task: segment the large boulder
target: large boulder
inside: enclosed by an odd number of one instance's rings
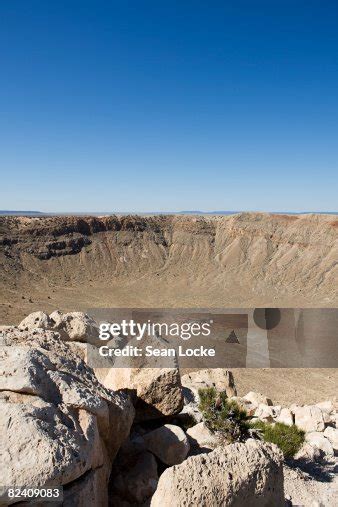
[[[324,432],[324,436],[329,440],[333,448],[335,454],[338,454],[338,429],[331,427],[327,427]]]
[[[288,408],[282,408],[280,412],[280,413],[276,419],[276,422],[279,422],[289,426],[292,426],[294,423],[294,418],[292,413],[290,409]]]
[[[338,413],[334,413],[336,414],[332,414],[331,419],[332,424],[338,429]]]
[[[63,314],[60,310],[56,310],[49,315],[41,311],[33,312],[23,319],[19,325],[19,329],[27,331],[33,331],[34,329],[41,328],[41,329],[58,331],[61,337],[65,341],[73,341],[89,343],[97,347],[101,345],[102,343],[99,338],[99,328],[96,322],[89,316],[82,312],[71,312]]]
[[[314,445],[312,445],[308,442],[304,442],[298,452],[294,455],[294,459],[297,460],[304,462],[312,463],[319,462],[325,457],[325,453],[320,449]]]
[[[316,404],[317,407],[321,409],[321,411],[326,413],[329,414],[333,413],[335,410],[333,402],[331,400],[327,400],[323,402],[321,402]]]
[[[66,341],[75,341],[88,343],[98,347],[98,346],[103,345],[99,337],[99,325],[89,316],[82,312],[71,312],[63,314],[61,311],[54,311],[49,317],[52,322],[53,329],[59,332],[62,338]]]
[[[2,468],[2,479],[4,484],[30,486],[67,484],[81,477],[86,471],[104,466],[103,443],[99,435],[97,420],[95,416],[84,410],[78,410],[75,417],[74,411],[64,408],[60,408],[37,397],[31,401],[18,398],[13,402],[10,392],[4,392],[0,400],[1,414],[0,423],[2,437],[5,443]]]
[[[132,395],[136,412],[136,421],[140,422],[178,414],[183,406],[183,398],[180,375],[175,357],[166,357],[139,355],[129,355],[128,348],[143,346],[143,350],[149,346],[155,348],[164,346],[158,337],[150,335],[142,338],[142,343],[135,338],[128,339],[126,343],[122,343],[122,353],[114,359],[114,368],[104,369],[94,367],[95,373],[106,387],[112,389],[126,389]],[[105,344],[111,348],[120,348],[120,345],[113,340]]]
[[[265,396],[260,393],[259,393],[251,391],[243,397],[243,399],[250,403],[252,407],[257,408],[258,408],[260,404],[271,406],[273,405],[272,400]]]
[[[322,432],[311,432],[306,434],[305,438],[308,443],[312,446],[316,447],[317,448],[324,453],[325,457],[329,458],[333,457],[334,453],[334,450],[332,445],[328,438],[326,438]]]
[[[74,341],[68,341],[68,345],[70,349],[82,359],[88,365],[92,368],[97,378],[101,384],[103,384],[109,370],[114,367],[114,362],[113,358],[109,357],[105,357],[100,354],[99,348],[89,343],[80,342]]]
[[[166,424],[148,433],[143,436],[147,449],[157,456],[165,465],[175,465],[181,463],[187,456],[190,449],[188,438],[182,429],[178,426],[170,424]]]
[[[214,506],[223,506],[241,507],[246,504],[252,507],[259,507],[272,505],[275,507],[284,506],[283,475],[283,455],[275,445],[249,439],[245,444],[238,443],[218,448],[209,453],[190,457],[181,464],[169,468],[161,475],[157,489],[151,501],[151,507],[180,507],[184,505],[197,505],[205,507]]]
[[[66,343],[62,341],[58,333],[41,329],[30,331],[14,328],[3,332],[1,354],[0,381],[0,430],[4,443],[2,471],[3,484],[26,486],[63,485],[67,488],[68,499],[72,497],[81,480],[85,481],[89,489],[95,486],[95,491],[106,491],[112,461],[122,443],[128,435],[134,416],[134,409],[128,396],[124,393],[114,393],[104,388],[99,382],[92,371],[78,355],[74,354]],[[105,505],[101,492],[96,504]],[[86,505],[80,502],[72,505]]]
[[[52,319],[45,313],[41,311],[37,311],[30,314],[24,319],[23,319],[19,325],[19,328],[24,330],[31,331],[37,328],[49,329],[52,327],[53,323]]]
[[[204,422],[201,422],[188,429],[186,433],[188,437],[190,446],[190,455],[199,454],[205,452],[209,452],[214,449],[220,444],[219,439],[216,434],[210,431]]]
[[[152,496],[156,489],[158,482],[158,476],[157,463],[155,457],[149,452],[140,452],[135,454],[131,453],[127,458],[121,459],[122,463],[120,466],[118,459],[113,471],[111,480],[110,497],[111,505],[123,505],[124,501],[128,505],[140,505],[145,503]]]
[[[264,422],[272,423],[273,421],[277,419],[281,412],[281,406],[271,406],[264,404],[259,404],[254,413],[254,417]]]
[[[107,487],[103,487],[107,482],[106,471],[106,467],[103,466],[87,472],[74,482],[64,486],[63,491],[63,498],[62,507],[87,507],[88,505],[104,507],[109,505],[109,496]]]
[[[295,418],[295,423],[298,427],[306,432],[319,432],[324,431],[325,425],[322,410],[318,406],[312,405],[314,406],[293,407],[293,411]]]
[[[183,406],[183,398],[179,370],[176,368],[123,368],[115,367],[105,371],[106,375],[99,378],[107,388],[115,390],[121,389],[125,389],[134,395],[134,403],[136,411],[136,421],[143,421],[165,417],[174,415],[180,412]],[[100,376],[103,372],[96,372]]]
[[[331,400],[329,400],[319,403],[315,405],[322,411],[323,419],[325,423],[326,424],[330,424],[335,422],[335,418],[336,412],[334,406],[334,405]]]

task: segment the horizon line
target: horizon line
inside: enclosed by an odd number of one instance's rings
[[[322,214],[337,215],[338,211],[289,211],[281,210],[283,211],[265,210],[213,210],[209,211],[205,210],[155,211],[138,211],[134,210],[122,211],[58,211],[60,212],[52,211],[24,210],[0,210],[0,216],[16,216],[20,215],[45,216],[98,216],[121,215],[178,215],[182,214],[197,215],[231,215],[243,213],[256,213],[279,214],[297,215],[306,214]]]

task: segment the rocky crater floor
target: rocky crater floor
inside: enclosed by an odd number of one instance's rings
[[[1,464],[2,485],[35,486],[64,486],[64,506],[192,506],[278,506],[315,505],[336,506],[338,501],[338,426],[337,401],[334,397],[311,405],[278,405],[262,393],[251,391],[239,397],[232,372],[222,369],[205,370],[183,373],[176,368],[108,368],[107,363],[93,369],[87,363],[89,351],[98,344],[98,327],[92,319],[82,312],[64,313],[57,311],[49,315],[43,312],[30,313],[18,326],[2,326],[0,356],[0,433],[2,441]],[[2,496],[1,506],[12,503]]]

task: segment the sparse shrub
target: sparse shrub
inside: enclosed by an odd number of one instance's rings
[[[260,421],[255,421],[257,422],[251,423],[251,427],[259,432],[264,440],[276,444],[282,451],[285,458],[291,458],[298,452],[305,440],[305,432],[297,427],[296,425],[289,426],[282,423],[271,424]]]
[[[298,452],[305,440],[305,432],[294,425],[290,426],[280,423],[272,424],[260,421],[251,422],[251,417],[247,415],[246,411],[242,408],[234,401],[228,399],[225,392],[219,392],[214,388],[205,388],[199,390],[200,403],[199,408],[203,416],[205,423],[210,430],[219,434],[226,442],[244,441],[250,437],[260,438],[267,442],[275,443],[283,453],[285,458],[291,458]]]
[[[204,419],[206,426],[213,432],[217,432],[225,440],[229,442],[242,441],[249,437],[250,427],[249,418],[246,412],[234,401],[228,399],[225,392],[219,392],[214,388],[205,388],[198,391],[200,400],[199,407]]]

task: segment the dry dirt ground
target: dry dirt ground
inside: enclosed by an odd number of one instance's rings
[[[328,369],[283,369],[248,368],[244,369],[232,369],[238,394],[239,396],[243,396],[250,391],[260,392],[271,398],[275,405],[289,406],[293,403],[298,404],[311,404],[318,403],[327,399],[332,400],[336,399],[338,392],[338,369],[326,368]]]
[[[286,500],[291,500],[291,505],[295,507],[336,507],[338,504],[338,479],[337,468],[338,464],[336,459],[329,463],[319,465],[317,464],[303,466],[302,469],[297,467],[284,465],[284,488]]]
[[[17,324],[26,315],[39,309],[49,313],[58,308],[64,311],[85,310],[94,307],[200,307],[204,308],[233,307],[338,307],[338,217],[331,215],[275,215],[259,213],[243,213],[238,215],[216,217],[172,216],[140,217],[136,216],[84,217],[0,217],[0,324]],[[270,396],[275,403],[308,403],[334,397],[338,385],[337,370],[245,370],[234,371],[239,394],[252,390],[260,391]]]

